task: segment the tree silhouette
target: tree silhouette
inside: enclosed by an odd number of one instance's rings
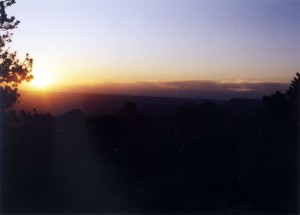
[[[263,99],[266,110],[266,114],[271,116],[273,120],[280,117],[286,120],[290,118],[297,119],[299,108],[300,85],[300,74],[296,72],[296,76],[292,81],[288,89],[285,93],[282,93],[278,91],[270,96],[265,96]],[[290,120],[289,123],[291,123]]]
[[[296,72],[296,76],[292,81],[286,93],[289,104],[289,110],[291,114],[291,123],[299,127],[299,115],[300,99],[299,101],[300,93],[300,74]]]
[[[298,101],[299,103],[300,85],[300,74],[298,73],[296,73],[296,76],[292,81],[287,92],[288,99],[295,101]]]
[[[17,2],[14,0],[0,0],[0,31],[4,31],[4,33],[0,35],[0,101],[0,105],[1,115],[5,112],[10,108],[16,103],[20,95],[18,92],[18,86],[21,82],[25,81],[29,81],[33,79],[33,77],[31,74],[32,69],[33,61],[27,53],[24,60],[20,61],[17,57],[17,52],[10,52],[7,44],[11,42],[11,38],[12,34],[8,31],[17,27],[20,21],[16,20],[14,16],[8,17],[6,13],[6,8],[12,5]]]

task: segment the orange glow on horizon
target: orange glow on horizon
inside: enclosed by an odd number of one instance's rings
[[[53,78],[50,74],[50,73],[44,71],[40,71],[38,72],[33,72],[34,79],[30,82],[30,86],[41,89],[47,88],[54,84],[54,82]]]

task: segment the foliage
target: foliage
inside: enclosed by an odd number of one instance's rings
[[[20,83],[24,81],[29,81],[33,79],[33,77],[31,74],[33,62],[33,58],[32,60],[27,53],[24,60],[20,61],[17,57],[17,52],[10,52],[7,44],[11,42],[11,38],[12,34],[7,30],[11,30],[17,27],[20,21],[16,20],[14,16],[8,17],[6,13],[6,8],[17,2],[14,0],[0,0],[0,30],[5,32],[0,35],[0,99],[1,103],[0,107],[1,109],[1,113],[12,107],[17,101],[20,95],[17,88]]]
[[[300,100],[299,101],[300,93],[300,74],[298,73],[296,73],[296,76],[292,81],[289,87],[289,88],[286,93],[287,97],[288,101],[289,99],[290,109],[291,113],[296,116],[297,115],[298,115],[299,108],[299,104]]]
[[[266,96],[263,98],[265,106],[265,117],[268,118],[268,122],[272,124],[273,123],[275,123],[279,125],[288,124],[292,126],[299,125],[298,118],[299,105],[300,87],[299,89],[300,83],[300,74],[296,72],[296,76],[292,81],[288,89],[285,93],[282,93],[278,91],[270,96]]]
[[[298,73],[296,73],[296,76],[292,81],[290,85],[288,91],[287,89],[287,94],[289,98],[289,99],[294,100],[299,100],[299,96],[300,84],[300,74]]]

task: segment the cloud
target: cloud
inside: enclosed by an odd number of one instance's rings
[[[187,81],[181,81],[159,82],[152,81],[146,82],[135,82],[121,83],[107,82],[99,84],[71,86],[67,87],[67,91],[72,91],[94,93],[124,94],[132,95],[151,96],[174,97],[206,98],[217,99],[228,99],[237,97],[250,98],[261,98],[266,95],[269,95],[278,91],[286,92],[289,84],[287,83],[252,82],[242,81],[243,80],[235,81],[218,81],[189,80]]]

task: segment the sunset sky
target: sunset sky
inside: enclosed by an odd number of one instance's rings
[[[10,45],[11,50],[16,50],[21,58],[28,52],[34,60],[34,73],[39,79],[49,83],[48,89],[61,90],[124,93],[129,92],[134,93],[139,91],[142,85],[145,89],[156,85],[156,90],[163,89],[176,89],[178,93],[193,87],[198,89],[210,83],[221,89],[226,86],[226,90],[245,92],[265,89],[265,84],[270,82],[275,86],[282,89],[291,81],[300,67],[300,0],[282,0],[251,0],[247,1],[235,0],[215,0],[211,1],[199,0],[93,0],[86,1],[71,0],[17,0],[16,4],[7,9],[8,15],[13,15],[22,22],[14,32],[13,41]]]

